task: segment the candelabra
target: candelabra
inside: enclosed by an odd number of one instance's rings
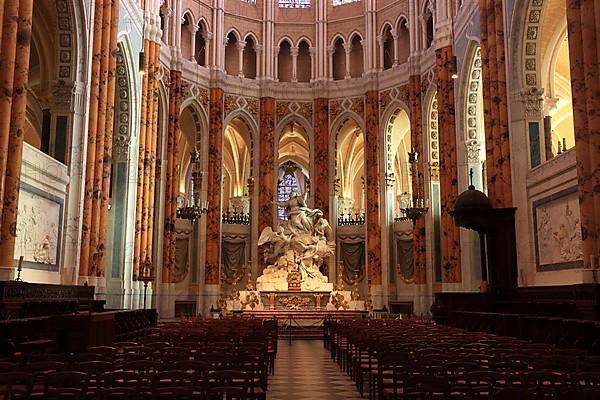
[[[177,217],[183,219],[194,221],[200,218],[201,214],[207,214],[209,205],[208,201],[200,202],[200,195],[202,180],[204,173],[201,169],[200,160],[200,153],[196,148],[190,153],[191,157],[192,170],[191,177],[191,197],[185,206],[177,209]]]
[[[415,177],[415,185],[417,194],[408,199],[407,205],[401,208],[402,212],[406,215],[406,217],[414,221],[426,214],[428,210],[428,200],[422,197],[419,197],[420,188],[419,181],[418,158],[418,154],[413,148],[412,151],[408,153],[410,168]]]
[[[152,262],[150,258],[147,258],[143,263],[141,269],[141,274],[138,278],[138,280],[144,282],[143,308],[146,309],[147,291],[148,283],[154,281]]]

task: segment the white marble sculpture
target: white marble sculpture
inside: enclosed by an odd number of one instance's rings
[[[298,192],[291,192],[288,201],[278,205],[284,207],[287,221],[280,221],[275,230],[270,227],[265,228],[262,232],[258,242],[259,247],[265,245],[265,258],[271,263],[257,280],[257,291],[288,291],[287,277],[290,258],[295,257],[293,264],[298,265],[301,275],[301,291],[329,291],[333,290],[333,284],[328,282],[328,278],[319,271],[324,259],[334,254],[335,245],[332,236],[332,230],[327,220],[323,218],[323,212],[318,209],[311,209],[307,207],[303,198]]]

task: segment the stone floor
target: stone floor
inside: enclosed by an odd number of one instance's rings
[[[323,342],[319,340],[295,340],[290,343],[283,340],[279,342],[275,368],[275,375],[270,377],[267,395],[267,400],[359,400],[360,396],[354,384],[331,358],[329,353],[323,346]]]

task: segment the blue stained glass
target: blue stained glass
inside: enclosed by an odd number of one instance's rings
[[[311,6],[311,0],[279,0],[279,8],[310,8]]]
[[[333,5],[335,6],[352,3],[354,2],[361,1],[359,0],[333,0]]]
[[[296,179],[292,173],[286,172],[279,183],[278,192],[278,202],[286,202],[289,198],[289,194],[294,191],[298,191],[298,183]],[[278,216],[280,220],[287,220],[287,216],[285,214],[285,209],[282,207],[278,207]]]

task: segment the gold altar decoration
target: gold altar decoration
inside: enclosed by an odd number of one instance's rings
[[[274,293],[270,293],[268,294],[269,302],[269,310],[275,310],[275,300],[277,296],[278,295]]]
[[[255,290],[254,285],[252,279],[252,272],[248,265],[247,267],[246,265],[247,273],[247,280],[246,285],[245,287],[246,291],[253,291]]]
[[[344,296],[342,293],[336,293],[332,298],[332,303],[336,310],[342,308],[345,310],[349,309],[349,305]]]
[[[353,291],[351,293],[351,300],[355,301],[359,301],[361,296],[360,295],[358,284],[355,284]]]
[[[301,275],[297,264],[294,263],[294,258],[296,258],[296,253],[294,250],[293,257],[288,257],[287,264],[288,262],[288,274],[287,278],[288,286],[288,291],[301,291]]]
[[[259,303],[259,299],[256,293],[257,292],[251,291],[250,293],[246,295],[245,299],[241,301],[241,308],[242,310],[246,309],[247,305],[252,311]]]
[[[342,291],[344,290],[343,279],[343,273],[344,265],[343,261],[340,261],[339,263],[338,272],[337,283],[336,287],[336,291]]]
[[[240,300],[240,293],[236,286],[235,285],[231,287],[231,291],[229,297],[230,300],[233,301]]]
[[[316,310],[321,310],[321,301],[323,294],[318,293],[320,294],[314,294],[315,300]]]
[[[291,310],[301,310],[303,306],[307,306],[311,301],[311,297],[290,296],[292,297],[283,297],[279,299],[279,303],[286,307],[287,307]]]

